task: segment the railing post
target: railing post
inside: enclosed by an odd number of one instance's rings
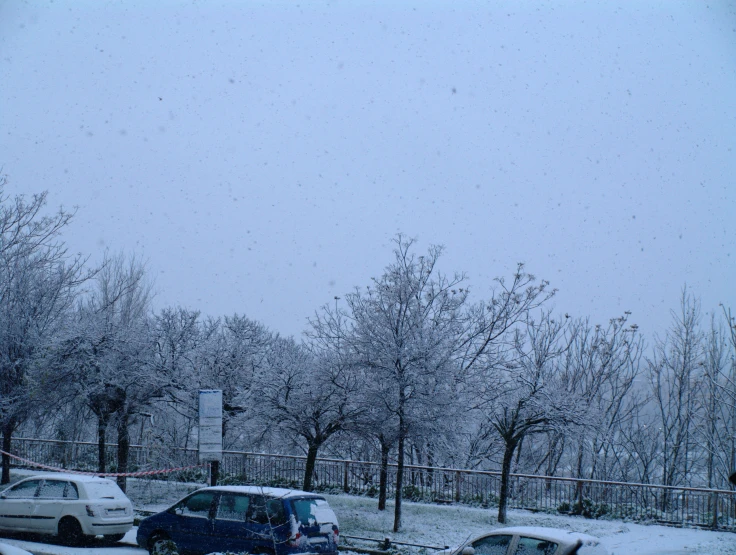
[[[460,502],[461,496],[461,487],[462,475],[460,471],[458,470],[455,474],[455,502]]]
[[[714,492],[712,495],[713,516],[712,525],[713,529],[718,529],[718,494]]]
[[[577,500],[578,510],[582,511],[583,507],[583,481],[578,481],[577,484]]]
[[[349,461],[346,460],[344,463],[343,489],[344,492],[347,493],[349,492]]]

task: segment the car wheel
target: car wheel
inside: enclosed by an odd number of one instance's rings
[[[178,550],[175,543],[172,540],[165,536],[158,536],[151,540],[149,546],[149,555],[178,555]]]
[[[83,543],[84,535],[80,523],[74,518],[67,517],[61,520],[58,527],[58,534],[63,542],[69,545],[79,545]]]
[[[112,542],[117,542],[121,540],[125,535],[126,534],[120,533],[116,534],[112,534],[106,535],[104,536],[105,540]]]

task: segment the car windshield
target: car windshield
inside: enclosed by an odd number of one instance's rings
[[[115,483],[106,481],[104,482],[91,482],[84,485],[90,499],[126,499],[125,495]]]
[[[507,548],[511,541],[512,537],[511,535],[491,535],[476,541],[472,545],[476,555],[506,555]]]

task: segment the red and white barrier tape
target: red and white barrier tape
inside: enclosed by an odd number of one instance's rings
[[[178,471],[205,467],[209,466],[209,463],[181,467],[156,470],[124,473],[104,473],[80,471],[70,470],[62,468],[50,466],[39,463],[11,454],[0,449],[0,453],[33,466],[55,471],[74,474],[99,476],[108,477],[135,477],[169,473]]]

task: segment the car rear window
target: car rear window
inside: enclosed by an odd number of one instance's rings
[[[307,498],[303,499],[296,499],[292,500],[292,505],[298,522],[304,525],[311,525],[327,523],[337,523],[336,517],[326,500],[317,498]]]
[[[90,499],[125,499],[126,497],[120,488],[113,482],[108,481],[102,482],[89,482],[85,484],[85,488]]]

